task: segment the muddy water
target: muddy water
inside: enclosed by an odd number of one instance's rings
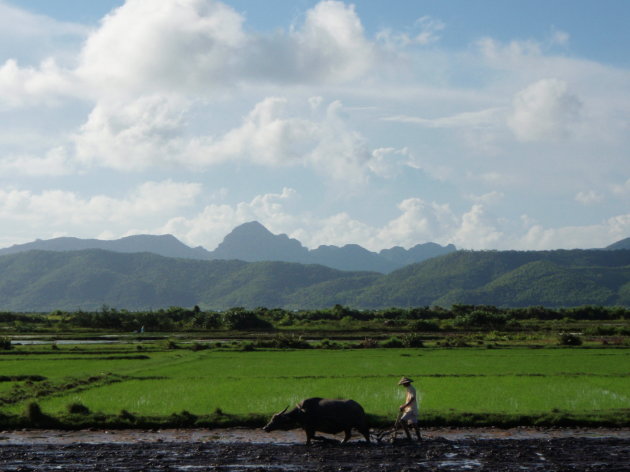
[[[0,471],[99,471],[220,471],[243,472],[247,471],[274,472],[301,471],[305,472],[472,471],[513,472],[518,471],[630,471],[630,430],[538,430],[517,428],[512,430],[479,429],[475,430],[426,430],[423,442],[396,441],[369,445],[356,437],[347,445],[320,443],[307,447],[298,431],[266,433],[248,429],[206,430],[125,431],[118,432],[96,431],[25,431],[0,433]]]

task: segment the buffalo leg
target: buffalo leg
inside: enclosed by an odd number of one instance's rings
[[[351,429],[347,429],[345,430],[344,431],[345,435],[343,440],[342,443],[343,444],[345,444],[351,437]]]

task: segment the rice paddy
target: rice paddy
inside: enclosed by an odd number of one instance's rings
[[[627,419],[630,409],[630,349],[535,349],[517,348],[495,349],[360,349],[326,350],[256,350],[251,352],[212,349],[195,352],[183,349],[150,351],[138,355],[114,351],[110,354],[92,349],[39,353],[20,356],[17,352],[0,357],[0,375],[7,377],[27,374],[43,376],[45,381],[0,381],[0,413],[19,416],[30,402],[36,401],[46,414],[61,418],[68,410],[68,405],[80,404],[101,415],[118,415],[123,410],[137,416],[160,418],[184,411],[200,417],[218,411],[237,417],[266,416],[304,398],[314,396],[356,399],[372,416],[394,419],[405,392],[396,384],[402,374],[413,378],[421,398],[421,414],[428,422],[456,418],[465,423],[466,415],[513,418],[523,416],[538,418],[556,413],[595,421],[603,416]]]

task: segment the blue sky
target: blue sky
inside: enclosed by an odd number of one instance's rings
[[[135,233],[172,234],[188,244],[213,249],[235,225],[257,219],[275,233],[286,233],[308,245],[358,243],[373,250],[433,241],[469,249],[537,249],[602,247],[630,235],[630,34],[630,3],[622,0],[594,1],[353,1],[271,0],[267,1],[157,0],[97,1],[69,0],[0,0],[0,241],[0,247],[59,236],[112,239]]]

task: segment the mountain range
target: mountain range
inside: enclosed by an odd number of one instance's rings
[[[99,249],[124,253],[147,252],[169,257],[204,260],[239,260],[248,262],[271,261],[294,262],[304,264],[318,264],[344,271],[372,271],[387,273],[404,266],[455,251],[456,247],[451,244],[443,246],[433,243],[419,244],[407,250],[401,247],[381,250],[378,254],[355,244],[349,244],[342,247],[332,246],[321,246],[312,250],[307,249],[298,241],[284,234],[274,235],[261,224],[255,221],[237,226],[228,234],[214,251],[209,251],[200,246],[192,248],[184,244],[172,235],[136,235],[114,240],[82,239],[70,237],[63,237],[46,240],[38,240],[24,244],[16,245],[0,250],[0,256],[33,250],[60,251],[73,251],[87,249]]]
[[[58,310],[99,310],[103,305],[130,310],[158,309],[173,306],[191,307],[197,305],[205,309],[224,309],[236,306],[254,308],[258,306],[304,309],[324,308],[339,304],[362,308],[377,308],[439,305],[446,306],[458,303],[519,307],[538,305],[564,307],[585,305],[630,306],[630,250],[482,251],[458,251],[407,266],[387,274],[374,272],[342,271],[320,265],[282,262],[247,262],[235,260],[200,260],[166,257],[146,252],[123,253],[96,249],[75,251],[48,251],[34,250],[0,256],[0,311],[47,312]]]

